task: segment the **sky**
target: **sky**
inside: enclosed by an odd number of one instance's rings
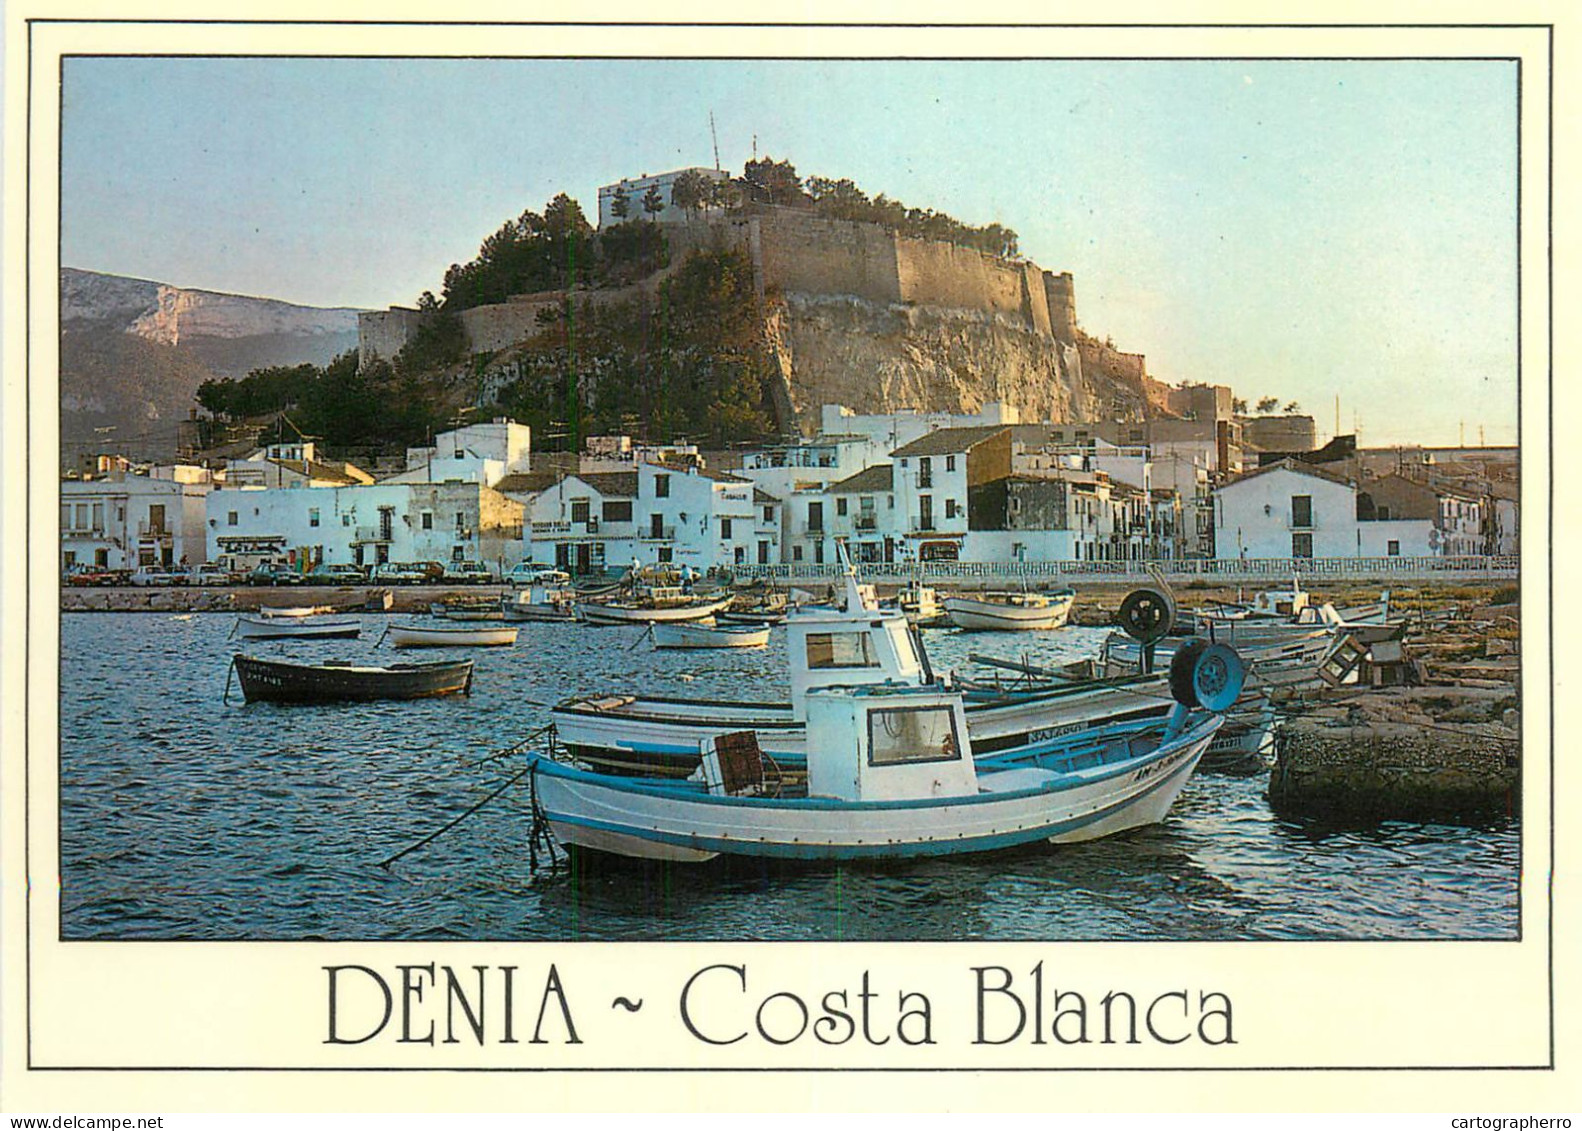
[[[714,162],[708,115],[714,113],[721,166],[738,174],[753,152],[792,162],[803,176],[849,177],[867,192],[1018,231],[1022,253],[1047,270],[1072,272],[1082,328],[1146,358],[1158,380],[1229,384],[1240,397],[1298,402],[1326,434],[1358,430],[1363,445],[1476,443],[1516,442],[1516,65],[1469,61],[885,61],[69,58],[63,72],[62,261],[65,266],[322,306],[411,305],[505,221],[566,191],[596,218],[598,187],[628,176]]]

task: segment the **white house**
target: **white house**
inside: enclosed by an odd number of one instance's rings
[[[222,477],[226,487],[257,487],[280,488],[334,486],[372,483],[374,478],[350,463],[320,460],[314,441],[302,439],[269,445],[242,458],[227,461]]]
[[[1350,482],[1297,460],[1285,460],[1243,475],[1215,491],[1215,556],[1222,559],[1257,558],[1351,557],[1360,555],[1361,538],[1358,530],[1356,489]]]
[[[891,452],[895,470],[893,483],[898,514],[897,535],[906,545],[906,557],[917,561],[963,559],[962,544],[968,532],[968,495],[972,487],[1011,475],[1011,430],[1004,426],[990,425],[977,427],[940,429],[926,434]]]
[[[108,479],[62,481],[60,509],[61,562],[63,570],[83,565],[115,570],[133,570],[143,566],[179,567],[207,562],[209,545],[205,520],[205,500],[212,488],[210,472],[202,468],[178,466],[155,469],[150,476],[115,473]]]
[[[434,446],[409,448],[406,455],[406,470],[383,482],[411,483],[458,481],[494,486],[507,475],[530,473],[530,449],[531,431],[528,426],[501,418],[488,422],[471,424],[436,435]]]
[[[583,575],[629,565],[638,554],[635,509],[639,477],[637,470],[616,472],[588,472],[564,476],[552,485],[536,493],[529,504],[528,545],[524,552],[534,560],[552,563],[572,574]]]
[[[638,466],[638,489],[635,503],[636,547],[633,559],[642,562],[673,562],[703,571],[753,563],[763,551],[758,546],[769,534],[763,519],[765,503],[756,501],[763,493],[748,479],[706,469],[696,464],[643,463]]]

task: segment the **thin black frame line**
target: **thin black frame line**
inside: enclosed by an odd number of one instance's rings
[[[1548,371],[1550,395],[1554,392],[1554,274],[1554,24],[1537,24],[1533,25],[1486,25],[1497,28],[1547,28],[1547,45],[1549,49],[1549,152],[1549,182],[1547,186],[1547,212],[1549,223],[1547,234],[1547,251],[1549,255],[1549,299],[1548,303],[1550,356]],[[151,1068],[122,1068],[53,1068],[40,1071],[360,1071],[592,1071],[601,1072],[624,1071],[941,1071],[941,1069],[769,1069],[611,1069],[601,1068],[579,1069],[405,1069],[401,1068],[381,1069],[317,1068],[293,1069],[267,1068]],[[1549,1003],[1550,1069],[1554,1068],[1554,877],[1555,803],[1554,788],[1550,788],[1549,956]],[[1550,478],[1549,491],[1549,566],[1550,684],[1554,673],[1554,536],[1554,412],[1550,404],[1549,423],[1550,450],[1549,455]],[[1035,1068],[943,1069],[943,1071],[1370,1071],[1370,1069],[1338,1068],[1332,1069],[1321,1066],[1298,1066],[1294,1068],[1193,1068],[1141,1069],[1115,1068]],[[28,876],[32,876],[32,862],[30,858],[30,774],[30,721],[24,713],[24,832],[24,866]],[[27,923],[27,937],[25,941],[27,977],[27,1058],[28,1068],[33,1069],[32,1024],[32,899],[29,891],[25,916]],[[28,139],[32,139],[33,24],[116,24],[121,21],[53,21],[28,19],[28,86],[27,101]],[[24,342],[28,363],[24,368],[24,395],[28,408],[32,407],[32,289],[29,285],[23,302],[28,323],[24,330]],[[1397,1066],[1375,1066],[1374,1071],[1534,1071],[1545,1066],[1422,1066],[1418,1068],[1401,1068]],[[24,207],[27,220],[27,238],[24,243],[24,262],[29,269],[32,262],[32,147],[28,147],[25,169],[27,173],[28,197]],[[28,523],[25,546],[32,546],[32,461],[28,460],[25,473],[28,495],[23,514]],[[1554,694],[1550,694],[1550,784],[1554,779],[1555,750],[1554,727]],[[1451,28],[1476,27],[1480,25],[1364,25],[1355,27],[1446,27]],[[30,687],[32,671],[32,656],[24,655],[24,688]],[[157,21],[172,24],[240,24],[240,21]],[[29,606],[24,619],[24,644],[33,639]],[[1517,312],[1517,351],[1520,360],[1520,278],[1519,274]],[[1517,385],[1517,401],[1519,408],[1517,419],[1517,445],[1520,449],[1520,379]],[[24,442],[24,456],[29,455],[33,428],[29,426]],[[1426,57],[1422,62],[1455,62],[1458,57]],[[30,572],[24,567],[24,590],[29,593],[32,588]],[[1517,178],[1520,184],[1520,122],[1517,146]],[[1191,60],[1165,58],[1149,62],[1191,62]],[[1226,25],[1226,27],[1277,27],[1277,25]],[[1520,219],[1517,225],[1517,253],[1520,259]],[[1317,28],[1342,27],[1347,25],[1310,25]],[[673,24],[652,24],[656,27],[681,27]],[[1147,27],[1147,25],[1115,25],[1115,27]],[[1519,81],[1517,85],[1517,102],[1522,95]],[[1183,27],[1212,27],[1212,25],[1183,25]],[[1371,57],[1378,62],[1388,62],[1382,57]],[[1518,197],[1517,210],[1518,217],[1522,203]],[[591,27],[583,24],[567,24],[576,27]],[[368,59],[358,54],[350,59]],[[834,27],[834,25],[815,25],[815,27]],[[965,25],[965,27],[984,27],[984,25]],[[995,60],[995,62],[1014,62],[1014,60]],[[761,25],[744,25],[744,27],[761,27]],[[1274,56],[1257,58],[1274,60]],[[1463,57],[1466,63],[1474,57]],[[270,59],[278,59],[279,55],[271,55]],[[1520,56],[1516,60],[1520,72]],[[347,21],[349,26],[360,22]]]

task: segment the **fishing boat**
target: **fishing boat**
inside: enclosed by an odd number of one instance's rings
[[[665,649],[733,649],[761,647],[769,642],[770,626],[743,627],[713,626],[698,622],[656,623],[651,627],[655,647]]]
[[[514,626],[481,626],[471,627],[392,625],[386,631],[395,647],[456,647],[507,646],[515,643],[519,630]]]
[[[1292,588],[1258,592],[1248,604],[1217,604],[1194,614],[1187,625],[1191,631],[1214,636],[1244,646],[1297,637],[1317,629],[1327,630],[1334,636],[1347,632],[1364,643],[1387,638],[1401,627],[1402,622],[1390,620],[1389,591],[1383,593],[1379,601],[1340,610],[1328,602],[1315,602],[1309,592],[1303,589],[1298,578],[1293,578]]]
[[[950,623],[950,618],[939,601],[937,593],[933,588],[923,585],[920,581],[914,580],[900,590],[890,602],[884,603],[882,607],[894,607],[904,614],[910,624],[920,627],[935,627]]]
[[[590,624],[603,625],[675,623],[706,619],[725,609],[733,599],[730,595],[709,599],[687,594],[681,586],[650,586],[642,589],[634,599],[579,602],[577,608],[583,620]]]
[[[718,624],[748,626],[765,626],[769,627],[782,626],[786,623],[788,615],[783,609],[778,611],[755,607],[744,610],[724,610],[715,614],[714,619]]]
[[[1319,686],[1319,667],[1336,646],[1337,638],[1326,628],[1310,628],[1300,633],[1259,639],[1250,644],[1233,633],[1215,632],[1213,638],[1237,648],[1252,673],[1252,680],[1260,687],[1294,689]],[[1099,655],[1100,673],[1108,679],[1137,672],[1140,668],[1142,645],[1122,632],[1113,632],[1102,643]],[[1167,665],[1177,648],[1192,637],[1166,636],[1155,645],[1155,665]]]
[[[899,612],[881,612],[867,587],[849,569],[843,603],[802,608],[786,624],[791,694],[788,702],[723,701],[612,693],[589,695],[561,702],[551,713],[561,741],[583,762],[611,772],[686,776],[698,767],[699,742],[726,732],[752,730],[766,753],[787,766],[801,766],[807,754],[807,703],[810,692],[822,687],[863,685],[922,686],[935,682],[919,635]],[[969,738],[975,753],[987,754],[1088,727],[1103,719],[1157,718],[1169,703],[1164,676],[1129,674],[1121,678],[1046,688],[1033,695],[968,692],[966,711]]]
[[[435,616],[454,621],[497,621],[506,619],[500,601],[490,597],[457,597],[430,604],[430,613]]]
[[[1075,598],[1074,590],[1067,589],[1047,593],[1031,592],[987,592],[977,597],[953,596],[946,598],[944,607],[952,623],[963,629],[1012,631],[1056,629],[1065,625]]]
[[[257,640],[356,638],[362,632],[359,618],[311,614],[299,616],[267,616],[259,617],[239,616],[234,633],[242,639]]]
[[[507,594],[501,597],[502,616],[508,621],[562,622],[575,622],[578,618],[575,591],[565,587],[540,583],[535,583],[515,594]]]
[[[806,775],[800,784],[786,782],[749,732],[718,736],[702,744],[698,779],[681,782],[597,773],[539,754],[530,762],[532,805],[562,845],[627,857],[697,864],[719,856],[831,861],[969,854],[1039,842],[1068,843],[1090,840],[1162,820],[1224,720],[1212,705],[1233,702],[1241,686],[1234,652],[1222,646],[1199,653],[1185,678],[1190,699],[1181,697],[1167,720],[1114,725],[1036,744],[1001,760],[973,758],[963,695],[936,687],[826,687],[809,694]]]
[[[333,612],[333,607],[326,605],[309,606],[277,607],[261,606],[258,610],[258,616],[268,619],[299,619],[317,616]]]
[[[381,666],[355,665],[348,661],[334,661],[318,664],[302,664],[238,655],[233,658],[233,669],[239,678],[245,700],[284,703],[325,703],[349,701],[404,700],[470,692],[473,669],[472,660]]]

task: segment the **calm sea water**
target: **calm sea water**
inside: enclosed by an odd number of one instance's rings
[[[549,705],[573,693],[632,690],[709,697],[783,699],[786,667],[782,632],[767,649],[742,654],[655,652],[637,629],[525,624],[513,649],[479,649],[473,696],[413,703],[292,707],[224,701],[235,617],[218,614],[63,614],[62,621],[61,777],[62,922],[65,938],[252,939],[1256,939],[1515,938],[1520,829],[1513,823],[1476,827],[1390,822],[1360,830],[1335,830],[1275,818],[1263,794],[1267,779],[1196,775],[1164,823],[1088,844],[1034,848],[979,858],[851,867],[594,865],[530,870],[526,786],[513,787],[450,832],[385,869],[381,863],[485,798],[521,766],[513,760],[477,763],[547,721]],[[968,651],[1047,662],[1090,654],[1104,630],[1076,628],[1037,634],[926,634],[936,668],[965,667]],[[390,661],[395,650],[375,645],[386,619],[369,615],[361,640],[250,644],[253,654]]]

